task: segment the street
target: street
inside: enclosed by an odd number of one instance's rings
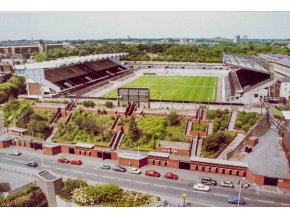
[[[227,203],[227,197],[238,196],[240,187],[236,184],[240,179],[243,183],[243,178],[228,176],[228,177],[211,174],[205,174],[184,170],[179,170],[163,167],[150,166],[143,167],[141,175],[134,175],[127,172],[123,173],[110,170],[104,170],[100,169],[101,164],[105,163],[110,164],[112,168],[117,162],[109,160],[104,161],[92,157],[88,157],[72,155],[60,155],[71,159],[79,159],[83,161],[83,165],[75,165],[59,163],[57,161],[59,155],[53,156],[42,155],[40,150],[35,151],[27,148],[17,147],[16,149],[23,153],[19,156],[11,156],[8,152],[15,148],[12,147],[0,150],[0,156],[1,170],[10,169],[17,169],[26,172],[36,172],[44,168],[52,171],[64,178],[70,177],[75,178],[80,177],[86,179],[90,183],[114,183],[119,185],[123,188],[128,189],[145,192],[158,195],[163,199],[169,201],[170,203],[182,205],[181,194],[187,194],[186,202],[194,206],[219,206],[217,207],[231,206],[235,207],[238,205],[232,205]],[[268,190],[261,187],[253,186],[250,189],[241,189],[241,196],[247,201],[245,206],[256,207],[275,207],[290,206],[290,192],[284,192],[278,189]],[[193,190],[192,185],[200,182],[200,178],[205,175],[217,180],[218,184],[226,179],[231,181],[235,184],[235,188],[225,188],[218,186],[212,186],[210,192],[202,192]],[[162,173],[160,178],[146,177],[143,172],[148,169],[153,169]],[[180,179],[176,181],[166,179],[163,176],[165,172],[172,172],[178,174]],[[24,165],[27,161],[35,160],[40,165],[35,168],[28,167]],[[43,162],[41,159],[43,156]]]

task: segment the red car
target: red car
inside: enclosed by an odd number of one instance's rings
[[[69,163],[71,161],[63,157],[62,157],[58,159],[58,162],[63,163]]]
[[[80,160],[72,160],[71,159],[70,164],[77,165],[81,165],[82,163],[82,161]]]
[[[159,172],[152,170],[147,170],[145,173],[146,176],[159,177],[161,176]]]
[[[168,179],[178,180],[178,176],[175,174],[167,172],[168,173],[165,173],[164,177]]]

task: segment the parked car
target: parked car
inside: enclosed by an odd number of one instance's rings
[[[58,159],[58,162],[63,163],[70,163],[70,160],[67,159],[63,157],[62,157]]]
[[[164,177],[168,179],[178,180],[178,175],[172,173],[166,172],[168,173],[165,173]]]
[[[130,168],[129,171],[131,174],[141,174],[141,170],[137,168]]]
[[[146,176],[159,177],[162,175],[158,172],[153,170],[147,170],[145,173]]]
[[[111,169],[110,165],[106,164],[102,164],[101,167],[101,169],[110,170]]]
[[[80,160],[70,160],[70,164],[77,165],[82,165],[82,161]]]
[[[125,168],[121,166],[118,165],[114,167],[113,168],[114,171],[122,172],[126,172],[127,171],[126,168]]]
[[[236,196],[235,197],[231,197],[227,199],[227,202],[231,204],[236,204],[245,205],[246,203],[244,199],[245,198],[240,197],[240,198]]]
[[[27,166],[34,167],[37,167],[38,166],[37,162],[33,161],[30,161],[24,164]]]
[[[12,152],[11,150],[9,154],[12,155],[18,156],[21,155],[21,152],[16,150],[12,150]]]
[[[202,191],[209,192],[210,191],[210,187],[206,185],[198,183],[199,184],[194,184],[193,187],[194,190]]]
[[[221,187],[234,188],[234,184],[230,181],[224,181],[220,183],[220,185]]]
[[[201,179],[201,183],[203,184],[215,186],[217,185],[217,181],[212,179],[209,177],[204,177]]]

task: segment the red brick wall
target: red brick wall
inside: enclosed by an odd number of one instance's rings
[[[29,83],[28,86],[29,91],[30,95],[37,95],[41,94],[41,89],[40,91],[41,87],[38,83]]]
[[[175,160],[169,159],[167,162],[167,166],[173,168],[179,169],[179,160]]]
[[[118,154],[115,152],[111,152],[111,159],[114,160],[118,160]]]
[[[61,153],[67,153],[68,155],[69,151],[69,146],[63,145],[61,145]]]
[[[247,171],[247,175],[246,178],[250,181],[258,185],[264,185],[264,176],[258,175],[253,174],[251,171]]]
[[[50,155],[55,155],[61,153],[62,149],[61,146],[56,146],[58,147],[49,148],[45,147],[44,149],[43,147],[43,154]]]
[[[13,145],[12,138],[11,140],[5,141],[0,141],[0,148],[6,148],[12,145]]]
[[[282,178],[283,179],[279,179],[278,182],[277,187],[281,188],[290,189],[290,179],[286,179]]]

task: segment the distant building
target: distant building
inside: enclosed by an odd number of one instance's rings
[[[161,41],[160,39],[160,44],[169,44],[169,40],[167,39],[162,39]]]
[[[240,35],[235,35],[233,39],[233,43],[238,44],[240,43]]]
[[[186,39],[180,39],[179,44],[184,45],[196,45],[197,44],[197,40],[195,39],[190,39],[184,38]]]
[[[247,35],[243,35],[243,40],[247,40]]]

